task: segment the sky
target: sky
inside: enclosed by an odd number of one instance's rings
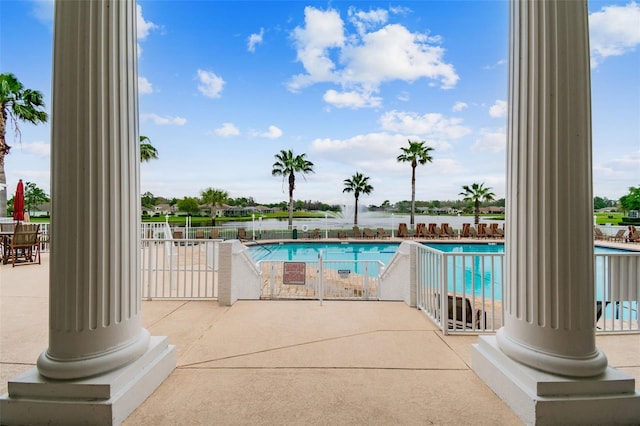
[[[416,169],[416,200],[457,200],[464,184],[485,183],[500,198],[505,197],[508,17],[508,1],[240,1],[138,0],[137,11],[140,134],[149,137],[160,158],[141,165],[141,192],[170,198],[197,197],[207,187],[226,190],[231,198],[252,197],[259,203],[273,203],[288,200],[286,181],[271,175],[275,155],[283,149],[306,155],[316,173],[297,177],[294,198],[336,204],[353,204],[353,194],[343,193],[344,181],[359,171],[370,178],[373,193],[361,196],[359,204],[374,205],[411,199],[411,165],[395,160],[409,140],[424,141],[433,149],[433,161]],[[595,0],[589,2],[592,95],[593,195],[616,200],[640,183],[640,2]],[[42,91],[49,114],[51,105],[53,0],[1,0],[0,5],[0,71],[14,73],[25,87]],[[50,195],[50,125],[20,124],[20,139],[9,127],[6,140],[14,147],[5,161],[9,198],[19,179],[34,183]]]

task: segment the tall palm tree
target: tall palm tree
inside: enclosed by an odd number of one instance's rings
[[[150,143],[150,139],[146,136],[140,135],[140,162],[146,162],[152,159],[158,159],[158,154],[157,149]]]
[[[345,179],[344,182],[345,188],[343,189],[343,193],[348,193],[353,192],[355,197],[355,205],[354,222],[354,226],[357,226],[358,222],[358,203],[360,194],[368,195],[374,190],[373,186],[369,184],[369,176],[364,176],[361,172],[357,172],[349,179]]]
[[[216,189],[209,187],[200,192],[202,202],[209,205],[211,209],[211,213],[213,226],[215,226],[216,207],[224,203],[228,200],[228,192],[220,189]]]
[[[33,124],[46,123],[48,116],[44,109],[43,94],[37,90],[25,89],[22,83],[11,73],[0,74],[0,108],[1,112],[0,117],[0,216],[6,216],[7,206],[6,178],[4,166],[4,158],[10,151],[10,147],[6,142],[5,137],[6,133],[7,119],[9,118],[15,130],[16,136],[20,137],[20,131],[18,125],[18,121],[25,121]]]
[[[481,201],[491,201],[495,199],[495,194],[490,190],[493,188],[484,187],[484,183],[479,184],[474,182],[471,186],[465,185],[461,188],[465,191],[458,194],[463,196],[465,202],[474,202],[475,225],[477,226],[479,223],[480,209]]]
[[[412,178],[411,182],[412,188],[411,206],[410,227],[414,228],[415,204],[415,172],[418,164],[423,165],[428,162],[432,162],[433,159],[429,153],[434,150],[434,148],[427,146],[425,141],[420,141],[420,142],[408,140],[409,146],[400,148],[403,153],[397,157],[397,162],[407,162],[411,163],[412,171]]]
[[[283,180],[288,177],[289,191],[289,209],[288,226],[291,230],[293,221],[293,208],[294,204],[293,199],[293,192],[295,188],[295,173],[300,173],[305,174],[314,172],[313,167],[315,166],[312,162],[305,159],[306,154],[295,155],[291,150],[281,150],[275,157],[277,161],[272,165],[272,176],[282,176]]]

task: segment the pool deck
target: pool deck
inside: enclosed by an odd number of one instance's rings
[[[508,425],[521,424],[517,417],[471,370],[470,349],[478,336],[444,336],[426,316],[400,302],[376,302],[326,301],[321,305],[316,301],[241,301],[230,307],[220,307],[216,301],[143,301],[143,326],[154,335],[165,335],[177,349],[177,368],[143,404],[125,421],[125,425],[292,424],[390,425],[457,424]],[[38,356],[47,346],[49,254],[44,254],[42,265],[15,267],[0,265],[0,393],[6,393],[7,380],[33,367]],[[636,378],[636,389],[640,390],[640,334],[597,335],[597,345],[607,356],[611,365]]]
[[[504,243],[504,238],[443,238],[425,239],[390,237],[383,239],[359,238],[348,237],[346,238],[320,238],[279,239],[269,240],[271,239],[250,240],[243,241],[244,245],[265,244],[292,243],[372,243],[401,243],[404,241],[412,241],[420,243],[449,244],[476,244],[499,243]],[[624,250],[640,252],[640,243],[633,243],[603,240],[595,240],[596,246],[620,249]]]

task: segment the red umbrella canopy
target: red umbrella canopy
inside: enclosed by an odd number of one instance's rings
[[[22,180],[19,180],[14,198],[14,202],[13,219],[19,222],[24,220],[24,186]]]

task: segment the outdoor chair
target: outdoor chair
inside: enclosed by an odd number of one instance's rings
[[[469,238],[470,236],[470,224],[468,223],[463,223],[463,225],[461,233],[460,238]]]
[[[468,229],[468,236],[471,238],[479,238],[479,235],[475,228],[476,227],[470,226]]]
[[[438,235],[436,231],[437,227],[435,223],[429,223],[427,228],[425,232],[426,232],[426,237],[434,239],[438,237]]]
[[[640,243],[640,231],[635,231],[635,232],[628,236],[628,242]]]
[[[443,223],[441,224],[440,235],[439,233],[440,238],[451,238],[452,234],[452,232],[449,232],[451,229],[448,224],[449,223]]]
[[[597,240],[607,240],[609,239],[598,227],[594,227],[594,238]]]
[[[316,228],[311,232],[310,237],[311,238],[315,238],[319,239],[321,238],[320,229],[318,228]]]
[[[600,320],[608,306],[608,305],[612,303],[611,301],[601,301],[599,299],[596,303],[596,328],[600,329],[602,327],[598,327],[597,324]],[[614,319],[619,319],[619,302],[616,301],[612,309],[614,314]]]
[[[209,238],[212,239],[219,239],[219,230],[217,229],[212,229],[210,232]]]
[[[0,223],[0,231],[5,232],[13,232],[14,230],[15,224],[13,223]]]
[[[486,312],[480,309],[473,309],[469,298],[464,297],[455,297],[452,295],[448,295],[448,308],[447,329],[467,329],[482,330],[486,329]],[[439,297],[436,295],[439,305]]]
[[[338,238],[342,239],[347,238],[347,233],[344,231],[338,231],[338,235],[337,233]]]
[[[458,238],[460,237],[457,231],[452,228],[453,227],[447,226],[447,230],[446,231],[449,238]]]
[[[9,248],[11,256],[11,261],[14,268],[18,264],[41,264],[40,251],[39,230],[40,224],[17,224],[14,229],[14,233],[11,239]]]
[[[237,239],[242,241],[243,240],[250,240],[252,239],[246,232],[245,228],[238,228]]]
[[[370,228],[364,228],[363,233],[364,238],[372,238],[372,239],[376,237],[376,236]]]
[[[377,228],[377,237],[382,239],[387,238],[389,238],[389,234],[386,233],[384,229],[380,227],[381,228]]]
[[[360,238],[362,237],[362,233],[361,232],[357,226],[355,226],[352,228],[353,232],[353,237],[356,238]]]
[[[489,238],[489,234],[487,232],[487,228],[485,223],[479,223],[477,229],[477,238]]]
[[[610,238],[611,241],[615,241],[624,242],[625,238],[625,233],[627,232],[623,229],[619,230],[618,230],[616,234]]]
[[[496,238],[504,238],[504,232],[503,230],[499,228],[497,223],[494,223],[490,225],[490,228],[493,233],[493,237]]]
[[[406,223],[400,223],[398,227],[398,229],[397,236],[401,238],[410,238],[411,236],[408,230],[407,225]]]

